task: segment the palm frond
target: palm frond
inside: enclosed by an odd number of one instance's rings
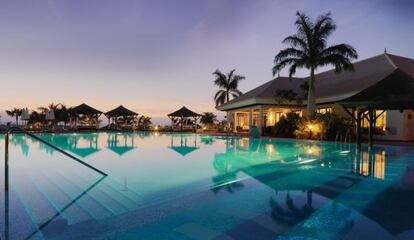
[[[282,43],[291,45],[293,47],[299,47],[303,50],[301,51],[307,52],[309,51],[308,46],[305,39],[304,39],[300,37],[297,34],[286,37],[282,42]]]
[[[297,60],[295,63],[291,64],[291,65],[289,69],[289,78],[291,79],[294,74],[295,76],[296,70],[297,68],[306,67],[307,61],[307,59],[305,58],[304,58]]]
[[[236,89],[232,89],[231,91],[230,89],[230,94],[234,97],[238,97],[242,95],[242,92]]]
[[[355,48],[350,45],[346,44],[340,44],[332,46],[331,46],[325,49],[321,52],[321,58],[326,57],[333,54],[340,55],[352,59],[357,59],[358,57],[357,50],[356,52]]]
[[[216,99],[220,97],[218,96],[225,93],[225,90],[221,90],[217,91],[214,97],[214,99]]]
[[[221,88],[225,88],[226,86],[226,75],[221,72],[221,71],[217,69],[213,74],[216,78],[214,81],[214,84],[219,87]]]
[[[314,28],[314,40],[325,40],[335,29],[336,31],[336,25],[331,17],[331,14],[329,13],[322,15],[317,18]]]
[[[273,76],[275,75],[279,72],[285,67],[289,65],[295,64],[297,62],[301,60],[298,58],[284,58],[286,59],[276,62],[275,61],[275,65],[272,70],[273,72]]]
[[[322,66],[333,65],[335,68],[335,72],[338,73],[342,72],[342,70],[344,70],[353,71],[354,69],[353,65],[349,58],[342,56],[344,55],[336,54],[332,54],[330,55],[329,55],[320,59],[319,65]]]
[[[216,106],[218,106],[224,104],[226,100],[226,92],[222,90],[220,91],[216,94],[215,101]]]
[[[6,114],[12,117],[14,116],[14,112],[9,110],[4,111],[6,112]]]
[[[240,75],[233,75],[232,79],[228,79],[230,80],[229,84],[228,89],[237,89],[238,87],[238,85],[240,81],[245,79],[245,77]]]
[[[297,14],[296,14],[298,18],[295,23],[296,27],[297,27],[298,35],[299,36],[303,38],[306,38],[307,45],[309,46],[313,46],[312,39],[313,29],[314,25],[309,17],[304,13],[297,12]]]
[[[237,69],[234,69],[230,71],[227,75],[227,81],[230,86],[230,83],[233,77],[233,75],[236,70]]]
[[[298,49],[292,48],[287,48],[285,49],[280,51],[275,57],[274,62],[276,63],[281,61],[287,58],[295,57],[298,58],[306,58],[308,57],[306,53],[303,51]]]

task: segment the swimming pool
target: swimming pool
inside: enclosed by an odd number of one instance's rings
[[[41,134],[40,137],[77,156],[89,164],[107,173],[107,178],[25,135],[13,134],[10,140],[10,190],[7,195],[1,190],[1,225],[2,237],[7,235],[9,239],[348,239],[414,239],[414,149],[407,147],[379,146],[370,151],[363,147],[362,152],[357,152],[354,145],[286,140],[256,139],[188,134],[128,133]],[[0,155],[4,156],[4,136],[0,136]],[[4,178],[1,170],[1,187]]]

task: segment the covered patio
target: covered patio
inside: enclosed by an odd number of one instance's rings
[[[177,130],[176,127],[180,127],[179,128],[178,130],[183,131],[188,130],[195,131],[197,125],[197,121],[203,116],[197,113],[196,113],[189,109],[184,106],[183,107],[176,111],[167,115],[171,120],[171,124],[173,128],[173,130]]]
[[[368,142],[370,147],[373,147],[373,137],[376,126],[375,127],[376,121],[386,110],[398,110],[402,112],[405,110],[414,110],[414,69],[411,75],[399,69],[397,69],[380,82],[379,82],[353,96],[343,100],[338,104],[341,104],[356,123],[356,141],[359,147],[360,147],[362,140],[361,134],[362,122],[365,118],[369,124]],[[410,130],[414,130],[414,117],[409,111],[404,117],[402,124],[407,127],[408,130],[402,133],[404,139],[409,140],[414,138],[413,131],[407,131]]]

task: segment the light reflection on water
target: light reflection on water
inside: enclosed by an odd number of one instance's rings
[[[192,216],[207,226],[209,216],[218,222],[209,227],[214,228],[222,234],[238,238],[243,230],[241,219],[229,221],[226,214],[219,214],[230,204],[237,208],[243,206],[249,217],[267,213],[273,224],[284,227],[268,235],[274,237],[281,233],[290,236],[303,235],[304,225],[317,231],[326,226],[320,220],[332,215],[334,209],[349,217],[323,236],[327,238],[334,236],[359,236],[355,222],[363,222],[359,225],[372,225],[372,220],[360,220],[366,217],[358,213],[366,211],[370,214],[378,216],[377,209],[387,203],[389,196],[380,194],[389,191],[412,191],[410,163],[400,159],[412,153],[412,149],[396,147],[377,147],[371,151],[364,148],[361,152],[357,152],[354,145],[314,142],[223,137],[189,134],[138,133],[43,134],[39,135],[45,140],[78,157],[110,175],[97,184],[101,176],[27,136],[15,134],[11,137],[10,158],[11,186],[16,194],[12,199],[21,203],[30,214],[31,225],[40,226],[52,218],[59,210],[64,209],[58,216],[68,221],[68,225],[74,227],[91,218],[99,221],[107,221],[155,204],[172,201],[183,201],[198,194],[210,194],[215,200],[200,202],[191,212],[177,210],[172,216],[153,221],[164,228],[165,237],[187,234],[174,230],[182,219]],[[126,228],[123,233],[127,236],[151,238],[152,224],[144,228]],[[4,137],[0,136],[0,152],[4,154]],[[42,203],[44,197],[54,204],[50,207]],[[377,198],[384,202],[380,206],[372,203]],[[103,236],[109,236],[113,233],[109,227],[107,232],[103,231]],[[45,236],[44,228],[35,234]],[[367,193],[367,198],[360,200],[361,193]],[[82,237],[83,232],[78,229],[77,234]],[[304,233],[309,237],[316,233]],[[49,224],[54,230],[57,225]],[[32,232],[29,228],[25,233]]]

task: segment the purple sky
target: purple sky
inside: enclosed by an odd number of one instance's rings
[[[336,1],[328,0],[277,1],[273,0],[81,0],[0,0],[0,79],[3,90],[0,96],[0,110],[15,107],[28,107],[33,109],[51,102],[61,102],[71,106],[85,102],[105,112],[120,104],[157,119],[184,105],[200,112],[214,111],[213,96],[216,90],[211,73],[218,68],[226,72],[234,68],[247,77],[239,86],[243,92],[272,79],[271,70],[274,56],[283,46],[280,41],[295,31],[293,24],[296,10],[304,11],[313,17],[330,11],[339,27],[330,40],[332,44],[346,42],[357,48],[361,59],[382,53],[386,47],[390,53],[414,58],[414,32],[413,1],[361,0]],[[299,71],[297,75],[303,76],[307,71]],[[2,113],[2,121],[9,120]]]

